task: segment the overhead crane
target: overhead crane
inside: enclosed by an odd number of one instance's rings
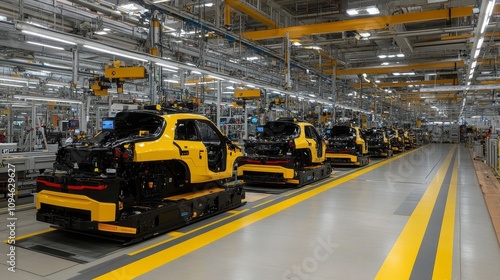
[[[145,79],[148,75],[145,67],[141,66],[131,66],[129,67],[121,66],[119,61],[115,61],[112,66],[106,66],[105,69],[104,75],[100,76],[95,76],[89,80],[89,88],[93,91],[96,96],[104,96],[108,94],[108,90],[111,86],[112,83],[116,83],[117,89],[117,93],[123,93],[123,85],[126,80],[141,79]]]
[[[438,79],[440,80],[436,80],[414,81],[409,82],[387,83],[377,83],[377,86],[381,88],[392,88],[403,87],[407,87],[411,85],[458,85],[458,83],[457,79]],[[355,89],[359,89],[361,87],[360,84],[356,83],[351,83],[353,84],[349,84],[349,86]]]
[[[287,32],[292,39],[310,35],[314,35],[334,33],[352,30],[367,30],[384,29],[390,25],[422,22],[434,20],[447,20],[455,18],[468,17],[473,15],[473,6],[466,7],[461,7],[438,10],[383,16],[355,19],[342,21],[313,24],[300,26],[296,26],[266,30],[243,32],[242,36],[252,40],[260,40],[278,38],[284,38]]]
[[[373,67],[364,67],[345,69],[340,69],[336,71],[336,76],[345,75],[357,75],[365,73],[369,75],[374,74],[384,74],[398,72],[404,72],[413,71],[419,69],[456,69],[464,67],[465,65],[464,61],[460,60],[455,61],[447,62],[433,62],[427,63],[413,64],[401,66]],[[327,74],[332,74],[334,70],[330,69],[325,69],[323,72]]]

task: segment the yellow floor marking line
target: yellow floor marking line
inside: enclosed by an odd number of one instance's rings
[[[178,237],[186,235],[184,234],[186,233],[175,231],[170,231],[172,232],[168,232],[167,234],[173,237]]]
[[[161,251],[150,255],[95,278],[97,280],[120,279],[132,279],[190,253],[232,233],[288,208],[300,202],[310,198],[359,176],[400,158],[398,156],[354,172],[339,179],[285,200],[253,213],[221,226]],[[165,243],[173,239],[171,239],[162,243]],[[147,248],[156,247],[154,245]],[[146,248],[140,251],[148,250]]]
[[[226,213],[235,214],[239,214],[245,211],[243,210],[233,210],[235,209],[227,211],[226,212]]]
[[[249,209],[245,209],[238,211],[239,212],[229,216],[219,219],[215,221],[199,227],[187,232],[183,233],[182,235],[174,236],[171,238],[151,245],[133,252],[129,253],[128,255],[132,256],[137,254],[155,247],[172,241],[183,236],[203,229],[215,224],[231,218],[245,212],[250,210]]]
[[[383,280],[388,279],[409,279],[420,247],[435,204],[440,190],[451,162],[454,153],[456,149],[455,144],[448,154],[445,160],[432,180],[420,201],[417,205],[398,238],[383,263],[375,278]]]
[[[269,199],[271,200],[268,200],[259,204],[256,205],[251,208],[256,208],[261,206],[265,204],[267,204],[275,200],[273,199]]]
[[[455,222],[456,202],[458,179],[458,158],[457,156],[454,166],[451,179],[447,198],[444,213],[441,231],[439,239],[433,273],[433,279],[452,279],[453,254],[454,232]]]
[[[28,238],[33,236],[38,235],[49,232],[56,230],[57,229],[52,228],[48,228],[50,229],[43,230],[36,232],[28,234],[21,236],[16,237],[15,240],[17,241]],[[8,240],[3,240],[4,243],[7,243]]]

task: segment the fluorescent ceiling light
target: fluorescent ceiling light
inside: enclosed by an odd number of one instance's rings
[[[247,57],[246,60],[251,61],[259,59],[258,57],[254,56],[250,57]]]
[[[479,49],[481,49],[482,45],[484,41],[484,37],[481,37],[478,41],[476,48]]]
[[[45,85],[49,86],[60,87],[65,87],[66,85],[59,84],[48,83]]]
[[[50,63],[43,63],[44,66],[55,67],[55,68],[68,69],[73,69],[70,67],[64,66],[52,64]]]
[[[34,81],[29,81],[29,82],[25,80],[18,79],[14,79],[4,78],[0,77],[0,80],[4,81],[20,83],[28,84],[26,83],[34,84],[38,84],[38,82]]]
[[[295,46],[301,46],[301,43],[299,42],[293,42],[292,45]]]
[[[148,60],[133,56],[121,53],[114,50],[113,51],[100,48],[88,45],[84,45],[84,47],[97,51],[114,55],[124,57],[135,60],[143,61],[144,62],[148,62]]]
[[[196,74],[201,75],[202,73],[198,71],[191,71],[192,74]]]
[[[44,47],[60,50],[64,50],[64,48],[60,47],[58,47],[50,45],[40,43],[31,41],[27,41],[25,42],[30,44],[37,45]]]
[[[172,83],[179,83],[179,81],[166,79],[163,81],[167,82]]]
[[[226,79],[222,78],[216,76],[210,75],[207,77],[216,79],[220,80],[224,80]]]
[[[480,51],[480,49],[476,49],[475,53],[474,54],[474,58],[473,56],[474,59],[478,58]]]
[[[367,7],[366,10],[368,13],[368,14],[372,15],[381,13],[380,12],[379,9],[376,7]]]
[[[82,101],[73,100],[69,100],[65,99],[48,97],[38,96],[34,96],[18,95],[14,95],[13,98],[18,99],[29,100],[48,101],[64,103],[75,104],[82,104]]]
[[[164,67],[178,70],[179,68],[175,66],[170,65],[161,63],[154,63],[157,65]]]
[[[347,9],[346,11],[348,15],[352,16],[357,15],[360,13],[355,9]]]
[[[67,44],[76,45],[76,43],[50,36],[42,34],[43,33],[38,33],[25,30],[22,30],[22,34],[23,33],[39,37],[55,41],[61,42]]]
[[[378,57],[382,59],[387,57],[387,55],[379,55]]]
[[[160,3],[161,3],[169,1],[172,1],[170,0],[157,0],[152,2],[155,4]]]
[[[373,6],[369,6],[371,7],[363,7],[359,8],[347,9],[346,12],[349,16],[364,15],[372,15],[379,14],[380,12],[380,11],[377,7]]]
[[[361,37],[365,38],[370,37],[371,34],[368,32],[358,32]]]
[[[0,86],[4,86],[15,87],[24,87],[24,85],[12,84],[10,84],[0,83]]]
[[[308,46],[304,48],[308,49],[321,50],[321,47],[317,46]]]
[[[405,57],[405,55],[401,53],[396,55],[398,57]]]
[[[118,6],[118,10],[119,9],[126,11],[126,12],[139,11],[146,10],[143,7],[138,5],[134,3],[129,3],[127,4],[123,4],[125,5]]]
[[[105,35],[108,33],[105,31],[95,31],[94,34],[101,35]]]
[[[383,62],[384,63],[380,64],[384,66],[389,65],[389,62]]]
[[[179,71],[177,70],[172,69],[168,68],[164,68],[163,66],[162,70],[165,71],[176,73]]]

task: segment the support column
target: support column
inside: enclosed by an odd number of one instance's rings
[[[285,61],[286,65],[285,74],[285,84],[284,88],[287,90],[291,90],[292,86],[291,80],[290,61],[291,48],[290,39],[289,33],[287,31],[286,35],[285,46]]]
[[[161,56],[161,51],[158,47],[161,41],[161,21],[160,23],[161,16],[156,9],[151,16],[150,23],[150,27],[149,50],[150,54],[154,56]],[[152,62],[149,73],[149,87],[151,99],[151,104],[158,104],[160,100],[159,101],[158,93],[162,87],[162,71],[160,66],[156,66]]]
[[[76,88],[78,80],[79,59],[79,52],[77,47],[73,47],[72,50],[72,59],[73,57],[72,66],[72,86],[71,84],[72,89],[76,91]]]
[[[7,133],[7,142],[13,143],[14,142],[14,138],[13,133],[14,132],[13,127],[13,117],[12,104],[9,103],[7,107],[8,108],[8,112],[7,116],[8,120]]]
[[[222,85],[222,81],[218,80],[217,83],[217,90],[216,95],[217,93],[216,113],[216,123],[217,127],[222,130],[222,129],[220,126],[220,122],[221,110],[220,106],[221,106]]]

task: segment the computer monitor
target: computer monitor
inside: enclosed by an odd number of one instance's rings
[[[264,131],[264,127],[262,126],[257,126],[256,128],[256,132],[259,133],[263,133]]]
[[[69,129],[74,129],[79,128],[79,120],[69,120]]]
[[[112,119],[104,119],[102,122],[102,129],[105,130],[113,130],[114,128],[114,120]]]

